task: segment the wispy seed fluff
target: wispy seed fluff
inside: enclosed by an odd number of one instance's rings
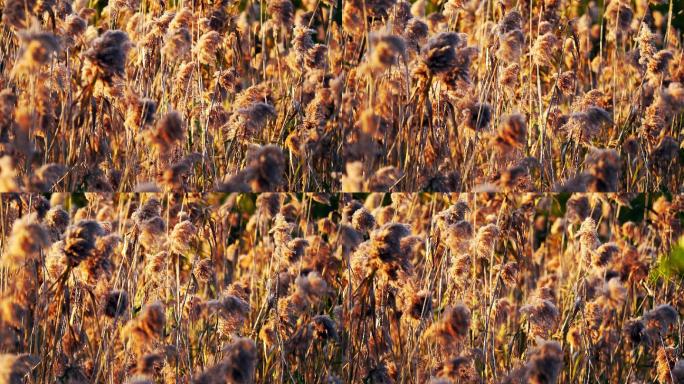
[[[395,276],[398,270],[406,270],[408,267],[407,255],[402,251],[401,240],[405,237],[410,235],[410,230],[408,226],[398,223],[388,223],[371,233],[370,246],[370,259],[376,266],[381,268],[391,276]]]
[[[187,179],[188,175],[192,173],[194,165],[202,160],[203,157],[200,153],[194,152],[185,156],[167,167],[159,178],[159,183],[166,188],[175,192],[178,191],[188,191]]]
[[[589,200],[586,194],[575,193],[568,200],[566,204],[566,217],[571,223],[575,224],[579,224],[583,222],[589,215],[591,209]]]
[[[456,287],[460,288],[464,288],[470,276],[471,269],[472,265],[472,258],[470,254],[466,253],[461,253],[459,254],[454,254],[451,259],[452,264],[449,270],[450,274],[453,278],[453,281]]]
[[[639,344],[649,345],[651,341],[647,331],[646,330],[646,326],[644,322],[638,319],[631,319],[626,322],[623,328],[623,332],[628,340],[632,343],[633,347],[637,347]]]
[[[309,241],[300,237],[289,241],[286,246],[277,248],[282,252],[282,256],[290,263],[298,262],[304,255],[306,249],[309,245]]]
[[[161,369],[164,364],[165,355],[161,353],[148,353],[140,357],[136,363],[135,370],[138,375],[147,376],[153,375]]]
[[[37,356],[26,354],[9,354],[0,354],[0,382],[10,384],[20,384],[25,382],[26,375],[40,362],[40,358]]]
[[[5,2],[2,17],[2,23],[19,30],[29,27],[37,1],[33,0],[9,0]]]
[[[672,376],[674,380],[674,382],[680,384],[684,382],[684,359],[677,361],[671,371]]]
[[[153,248],[159,241],[162,234],[166,228],[166,222],[160,217],[161,211],[161,203],[155,198],[151,198],[147,200],[133,213],[131,217],[137,228],[140,232],[140,241],[143,246]]]
[[[650,157],[654,168],[662,171],[667,170],[672,161],[678,157],[679,146],[676,140],[669,135],[662,138],[656,147],[650,152],[649,157]]]
[[[265,191],[274,191],[281,184],[284,171],[284,155],[279,147],[271,145],[267,145],[258,149],[250,156],[248,156],[249,167],[252,172],[248,180],[252,190],[260,192]]]
[[[549,32],[542,35],[538,36],[532,49],[532,53],[535,64],[539,65],[541,67],[551,67],[555,65],[555,56],[560,48],[560,42],[556,35],[552,32]]]
[[[557,382],[563,365],[563,352],[559,343],[555,341],[542,341],[541,344],[530,353],[530,357],[525,367],[526,372],[525,376],[527,380],[525,382],[532,384],[545,384]]]
[[[645,68],[646,66],[653,57],[657,51],[657,36],[653,34],[648,24],[642,22],[639,28],[639,33],[634,39],[638,45],[639,49],[639,64]]]
[[[418,51],[420,47],[424,42],[428,35],[428,25],[419,19],[415,18],[411,18],[407,23],[404,32],[404,37],[406,40],[407,48],[416,51]]]
[[[358,161],[348,162],[345,165],[345,173],[341,177],[341,187],[343,192],[360,192],[365,190],[364,167],[362,162]]]
[[[66,172],[67,168],[60,164],[50,163],[42,166],[38,169],[35,172],[29,179],[26,188],[32,191],[46,193],[51,191]]]
[[[505,298],[501,298],[496,300],[492,309],[492,319],[495,324],[502,324],[509,320],[510,316],[513,311],[513,307],[509,299]]]
[[[446,243],[453,255],[455,255],[468,252],[470,246],[470,242],[473,236],[473,230],[472,225],[467,221],[461,220],[449,226],[446,231]]]
[[[91,48],[86,51],[84,55],[96,68],[97,72],[106,83],[111,83],[114,77],[119,77],[124,75],[127,55],[131,45],[127,34],[120,30],[108,30],[92,42]]]
[[[554,303],[549,300],[540,298],[534,298],[530,304],[525,305],[520,308],[520,312],[526,314],[530,323],[532,333],[541,337],[546,337],[554,332],[558,324],[560,313]]]
[[[82,220],[67,229],[64,242],[64,252],[67,258],[67,261],[70,266],[76,266],[92,255],[92,252],[95,248],[97,238],[105,234],[105,232],[101,225],[96,221],[88,220]]]
[[[168,61],[172,62],[185,59],[188,55],[192,44],[192,37],[188,27],[181,27],[179,28],[170,28],[164,38],[164,45],[161,50],[161,52]]]
[[[510,287],[514,287],[517,285],[518,279],[519,268],[518,263],[514,262],[510,262],[505,264],[500,271],[500,275],[501,279],[506,286]]]
[[[73,14],[66,17],[64,30],[65,34],[64,37],[64,41],[66,46],[72,46],[76,44],[77,39],[81,37],[85,32],[87,28],[87,21],[81,17],[75,14]]]
[[[305,59],[305,67],[310,70],[321,69],[325,68],[326,64],[326,58],[329,50],[327,45],[319,44],[315,44],[312,48],[308,50]],[[316,96],[319,97],[318,93]]]
[[[585,160],[586,168],[591,176],[587,182],[587,191],[592,192],[617,192],[618,186],[618,180],[620,168],[620,158],[617,152],[613,149],[599,149],[591,148],[587,155]]]
[[[296,292],[302,296],[312,301],[323,296],[328,290],[327,284],[318,272],[314,271],[307,274],[297,277],[295,281]]]
[[[613,260],[615,256],[619,254],[620,250],[616,243],[609,243],[603,244],[596,249],[592,256],[592,265],[596,268],[604,268]]]
[[[479,228],[476,236],[474,245],[476,254],[478,258],[489,258],[494,249],[496,245],[496,242],[499,236],[499,227],[495,224],[489,224]]]
[[[664,335],[672,325],[675,325],[678,320],[679,316],[676,310],[670,304],[662,304],[644,314],[643,318],[647,323],[649,327],[657,329],[660,334]]]
[[[267,193],[258,194],[256,201],[256,205],[258,210],[259,215],[268,220],[276,216],[280,211],[284,196],[278,193]]]
[[[608,3],[605,12],[605,16],[611,26],[609,29],[612,35],[617,27],[617,36],[621,36],[623,32],[628,32],[631,28],[631,24],[634,14],[634,13],[629,4],[623,0],[613,0]]]
[[[190,221],[186,220],[177,223],[174,227],[170,235],[171,249],[175,252],[182,254],[186,254],[190,249],[192,245],[192,241],[195,237],[197,233],[197,228]]]
[[[237,296],[229,294],[218,300],[213,300],[208,303],[210,309],[214,310],[218,317],[218,326],[220,334],[227,336],[231,335],[238,331],[242,327],[247,316],[250,310],[250,306],[248,302]]]
[[[374,216],[364,207],[356,210],[352,216],[352,226],[357,230],[363,233],[368,231],[374,227],[376,222]]]
[[[404,39],[400,36],[384,34],[382,35],[374,34],[370,37],[373,44],[373,50],[371,58],[371,66],[376,69],[381,70],[385,69],[397,64],[406,59],[406,45]]]
[[[507,62],[512,63],[517,62],[522,54],[522,50],[524,45],[524,33],[519,29],[514,29],[504,33],[499,36],[499,47],[496,53],[497,57]]]
[[[494,140],[494,144],[497,149],[502,155],[509,155],[513,150],[521,148],[526,144],[527,138],[527,126],[525,117],[521,114],[514,114],[504,117],[499,127],[498,133]]]
[[[68,227],[70,218],[68,212],[66,212],[60,204],[51,208],[46,214],[44,221],[44,223],[47,228],[49,236],[50,242],[55,242],[59,240],[66,229]]]
[[[252,340],[244,338],[237,338],[237,340],[226,347],[223,352],[224,359],[199,374],[192,379],[192,384],[215,384],[220,383],[243,384],[253,383],[254,379],[254,372],[256,367],[257,351],[255,343]]]
[[[242,139],[250,139],[261,133],[268,119],[276,116],[276,110],[272,105],[262,102],[256,102],[246,107],[240,108],[232,114],[230,119],[224,127],[228,139],[232,140],[237,138]]]
[[[561,93],[566,96],[570,96],[574,93],[576,80],[576,75],[574,71],[565,71],[558,75],[557,80],[556,86]]]
[[[195,266],[193,272],[195,276],[200,284],[206,284],[210,283],[215,280],[215,269],[213,261],[209,258],[204,258],[195,262]]]
[[[396,184],[400,179],[404,171],[392,166],[387,166],[378,169],[370,178],[368,181],[368,189],[372,191],[390,191]]]
[[[301,26],[296,26],[293,32],[292,45],[293,49],[292,53],[295,66],[299,66],[299,68],[293,68],[297,70],[305,63],[308,51],[314,46],[312,35],[315,31],[307,27]]]
[[[267,145],[249,151],[247,157],[248,166],[236,174],[225,179],[222,183],[217,186],[218,190],[226,192],[273,192],[277,191],[283,181],[283,177],[285,164],[285,158],[283,152],[278,146],[272,145]]]
[[[598,135],[603,124],[612,123],[612,117],[610,113],[601,108],[592,106],[585,111],[572,113],[569,117],[568,122],[562,127],[567,133],[576,143],[588,145]]]
[[[442,363],[437,375],[440,378],[431,380],[429,384],[471,383],[478,382],[479,377],[474,365],[472,356],[458,356],[447,359],[444,363]]]
[[[447,309],[440,320],[432,325],[426,332],[426,337],[432,339],[440,345],[448,350],[463,341],[469,334],[471,322],[471,315],[470,310],[464,305],[460,304]]]
[[[104,314],[111,318],[122,316],[128,308],[129,301],[128,300],[128,296],[127,291],[115,290],[110,292],[105,296],[104,309]]]
[[[486,103],[481,103],[475,100],[471,100],[466,103],[462,111],[464,123],[466,127],[474,131],[481,131],[488,128],[492,118],[493,110],[490,104]]]
[[[613,277],[600,289],[600,296],[595,300],[606,309],[617,309],[623,307],[627,294],[627,290],[617,277]]]
[[[14,115],[18,98],[12,89],[7,88],[0,91],[0,139],[7,140],[7,136],[9,132],[10,125],[14,122]],[[2,191],[7,192],[4,188]],[[0,168],[2,168],[1,164]]]
[[[279,315],[282,321],[289,325],[294,325],[302,314],[308,307],[317,303],[328,291],[328,285],[322,278],[319,273],[314,271],[307,274],[299,276],[295,281],[295,289],[293,293],[286,297],[279,300]]]
[[[217,52],[220,47],[221,43],[221,38],[220,34],[216,31],[212,30],[203,34],[199,39],[197,43],[194,48],[194,52],[198,59],[200,63],[207,65],[215,64]]]
[[[49,244],[49,236],[48,232],[44,226],[40,224],[35,215],[27,215],[18,219],[14,222],[10,236],[5,249],[2,255],[2,263],[5,267],[14,268],[19,268],[27,261],[34,260],[40,256],[40,251]]]
[[[294,6],[290,0],[270,0],[268,4],[268,10],[272,18],[276,25],[286,28],[288,28],[292,25],[294,13]]]
[[[503,86],[504,91],[509,95],[514,94],[518,83],[520,71],[520,66],[517,62],[509,65],[502,69],[499,79],[499,83]]]
[[[186,132],[185,125],[180,114],[175,111],[173,111],[166,114],[157,124],[155,130],[146,130],[145,134],[148,139],[157,149],[162,154],[167,153],[173,149],[175,145],[183,140]]]
[[[522,27],[523,18],[521,13],[517,10],[512,10],[506,14],[499,23],[498,28],[500,33],[506,33],[515,30],[520,30]]]
[[[461,45],[461,38],[459,34],[452,32],[442,32],[429,39],[426,45],[422,50],[423,60],[430,72],[434,74],[439,74],[447,72],[455,66],[456,62],[456,48]]]
[[[433,305],[432,298],[432,293],[428,290],[417,290],[413,284],[406,284],[401,292],[402,304],[402,315],[413,321],[428,318],[432,316]]]
[[[122,336],[127,342],[129,347],[134,351],[139,354],[152,347],[153,342],[163,335],[166,321],[164,307],[161,302],[155,302],[145,306],[140,314],[136,318],[132,319],[127,323],[122,331]]]
[[[157,109],[157,104],[153,100],[139,97],[132,92],[127,94],[126,99],[128,106],[126,117],[125,125],[136,132],[140,127],[145,127],[153,123]]]
[[[448,226],[459,222],[464,220],[466,216],[470,209],[467,203],[461,200],[459,200],[454,204],[450,206],[446,209],[442,211],[435,215],[435,219],[438,226],[439,226],[440,230],[444,230]]]
[[[668,50],[661,50],[656,53],[649,61],[647,65],[647,76],[653,83],[657,83],[658,80],[662,77],[667,76],[670,62],[675,58],[672,52]]]
[[[600,241],[598,237],[596,223],[594,219],[588,216],[582,223],[579,230],[576,235],[579,240],[580,260],[585,267],[591,265],[593,255],[595,251],[600,245]]]
[[[44,65],[48,64],[52,59],[53,55],[60,50],[60,43],[57,37],[51,33],[47,32],[21,32],[20,36],[23,44],[22,49],[23,53],[13,70],[14,72],[23,71],[28,74],[32,71],[37,71]]]
[[[145,268],[145,276],[153,281],[158,282],[164,279],[165,275],[164,271],[167,266],[169,256],[168,252],[163,251],[155,254],[148,254],[145,259],[146,263]]]
[[[362,0],[352,0],[344,2],[342,17],[342,25],[345,32],[355,37],[360,37],[364,32],[365,25],[364,24],[363,10],[364,6]]]
[[[338,340],[338,335],[337,326],[334,320],[330,316],[326,315],[318,315],[313,318],[310,324],[313,332],[313,336],[318,339],[325,340]]]

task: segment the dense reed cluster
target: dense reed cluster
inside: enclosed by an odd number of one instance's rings
[[[83,191],[94,192],[251,192],[298,191],[329,192],[434,191],[438,192],[503,191],[547,192],[551,191],[610,192],[682,191],[682,113],[684,109],[684,59],[682,47],[682,4],[677,1],[516,1],[442,0],[246,1],[0,0],[0,190],[11,192]]]
[[[684,383],[683,321],[684,236],[684,197],[667,195],[547,194],[190,194],[56,194],[3,194],[0,203],[1,256],[0,285],[0,383],[19,383],[387,383]]]

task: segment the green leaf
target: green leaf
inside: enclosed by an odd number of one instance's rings
[[[672,248],[669,254],[663,255],[660,259],[657,271],[662,276],[668,277],[679,276],[684,278],[684,236]]]

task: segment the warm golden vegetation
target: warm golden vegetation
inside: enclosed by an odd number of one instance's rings
[[[563,0],[528,1],[430,0],[249,1],[61,0],[0,0],[2,23],[0,39],[0,171],[2,191],[382,191],[511,191],[682,191],[682,110],[684,106],[684,63],[682,51],[681,3],[617,0],[594,2]]]
[[[683,313],[684,240],[680,240],[684,207],[683,196],[635,195],[605,195],[401,194],[356,195],[233,194],[229,195],[95,194],[3,195],[1,203],[0,382],[11,383],[322,383],[684,383]]]

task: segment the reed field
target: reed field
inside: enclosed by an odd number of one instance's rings
[[[684,103],[682,34],[684,6],[680,1],[464,0],[245,0],[197,1],[121,0],[0,0],[0,190],[10,192],[411,192],[422,191],[447,192],[684,192],[682,136]]]
[[[0,206],[1,256],[0,291],[0,383],[197,383],[684,383],[683,327],[684,197],[661,194],[431,194],[427,193],[317,194],[267,193],[258,194],[58,193],[50,194],[3,194]]]
[[[670,384],[684,384],[684,1],[673,0],[0,0],[0,384]]]

